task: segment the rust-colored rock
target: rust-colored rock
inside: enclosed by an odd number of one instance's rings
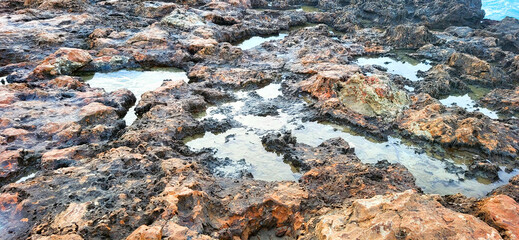
[[[387,195],[379,195],[369,199],[356,200],[352,204],[341,209],[332,211],[319,218],[315,232],[318,239],[453,239],[502,239],[497,231],[482,221],[470,215],[458,213],[443,207],[433,196],[421,195],[409,190],[405,192]]]
[[[126,238],[126,240],[160,240],[162,237],[162,227],[158,226],[151,226],[142,225],[142,226],[135,230],[131,235]]]
[[[37,79],[45,78],[49,76],[66,75],[70,74],[82,67],[87,65],[93,59],[91,55],[86,51],[81,49],[67,48],[61,48],[53,54],[46,58],[41,64],[36,67],[32,73],[32,78]]]
[[[477,215],[489,224],[499,230],[505,239],[513,240],[515,239],[519,239],[519,204],[511,198],[505,195],[496,195],[485,199],[478,204],[478,208]]]

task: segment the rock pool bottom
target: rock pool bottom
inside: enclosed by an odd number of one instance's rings
[[[135,95],[137,102],[141,99],[141,95],[146,92],[153,90],[161,86],[164,80],[179,80],[189,82],[186,74],[183,70],[175,68],[153,68],[149,70],[136,69],[132,70],[122,70],[113,72],[86,74],[81,76],[83,80],[88,83],[91,87],[99,88],[103,88],[105,91],[110,92],[125,88],[131,91]],[[137,118],[134,110],[135,106],[133,106],[128,112],[124,119],[125,119],[127,125],[131,125]]]
[[[392,163],[399,163],[407,167],[416,179],[416,183],[427,193],[433,193],[442,195],[460,193],[470,196],[479,197],[504,184],[512,177],[518,174],[517,170],[507,173],[502,169],[499,173],[500,180],[495,182],[481,178],[471,179],[464,176],[468,166],[472,161],[474,155],[467,152],[437,147],[432,147],[425,149],[391,136],[385,141],[378,141],[362,134],[358,133],[347,127],[312,121],[303,121],[308,109],[305,102],[286,98],[280,93],[281,84],[271,84],[265,88],[249,92],[241,91],[236,93],[236,101],[208,108],[199,120],[210,119],[231,122],[232,128],[222,133],[215,134],[208,132],[202,135],[185,139],[185,143],[193,150],[200,150],[204,148],[212,148],[217,158],[227,161],[215,170],[221,174],[230,176],[244,170],[251,172],[255,179],[270,181],[288,180],[293,181],[297,180],[301,175],[295,168],[283,162],[283,157],[275,153],[267,151],[261,143],[261,137],[270,132],[291,131],[300,143],[317,146],[327,139],[340,137],[344,139],[354,148],[358,157],[365,163],[375,163],[381,160],[387,160]],[[268,114],[264,114],[257,109],[267,109]]]

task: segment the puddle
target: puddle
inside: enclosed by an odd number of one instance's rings
[[[288,103],[281,93],[280,84],[271,84],[261,89],[248,92],[242,91],[236,93],[237,101],[208,108],[199,118],[212,118],[220,121],[225,120],[234,120],[233,128],[223,133],[217,134],[208,133],[185,140],[186,145],[195,151],[204,148],[210,148],[214,149],[216,157],[223,159],[228,158],[237,164],[242,159],[250,166],[246,169],[251,172],[256,179],[271,181],[280,180],[295,180],[302,175],[296,171],[289,165],[284,163],[281,157],[274,153],[266,151],[261,143],[261,137],[270,132],[276,132],[290,130],[298,142],[307,144],[315,147],[327,139],[339,137],[343,138],[354,148],[359,159],[366,163],[375,163],[381,160],[386,160],[406,166],[416,179],[416,184],[427,193],[442,194],[454,194],[459,192],[469,196],[480,197],[501,185],[506,184],[511,177],[518,175],[519,171],[508,172],[500,171],[500,181],[492,182],[486,179],[470,179],[463,176],[473,158],[473,154],[452,149],[445,149],[437,147],[424,148],[391,136],[385,141],[378,141],[344,126],[318,122],[303,122],[304,113],[307,109],[307,104],[303,99]],[[252,115],[246,111],[264,102],[273,103],[277,108],[277,113],[265,116],[258,116]],[[229,173],[241,170],[234,168],[232,164],[222,168]]]
[[[95,73],[92,75],[88,75],[82,76],[83,80],[88,83],[91,87],[102,88],[106,90],[104,91],[111,92],[120,89],[125,88],[133,92],[137,99],[137,103],[140,99],[142,94],[160,87],[165,79],[188,81],[189,80],[185,72],[179,69],[173,68],[154,68],[150,70],[123,70],[105,73]],[[124,119],[127,125],[131,125],[137,118],[134,110],[135,106],[133,106],[128,112]]]
[[[281,84],[271,84],[263,88],[256,90],[256,93],[264,99],[273,99],[278,97],[282,95],[281,88]]]
[[[300,177],[299,173],[293,171],[290,165],[284,163],[283,158],[275,153],[266,151],[261,142],[261,137],[251,129],[243,128],[234,128],[219,134],[206,133],[203,137],[191,141],[186,144],[193,149],[214,148],[217,150],[215,156],[219,158],[228,158],[237,162],[242,159],[245,159],[246,163],[251,165],[251,169],[246,169],[251,172],[255,179],[269,181],[281,181],[286,180],[291,181],[295,181]],[[221,167],[215,170],[232,175],[237,169]]]
[[[444,99],[439,100],[443,105],[448,106],[457,106],[461,107],[470,112],[478,111],[493,119],[498,119],[499,117],[498,113],[489,109],[482,107],[478,106],[477,102],[467,94],[460,96],[450,96]]]
[[[387,68],[387,73],[397,74],[407,78],[412,81],[418,81],[422,79],[417,76],[419,70],[424,72],[429,70],[433,66],[427,62],[410,61],[406,58],[404,58],[404,61],[399,61],[389,57],[362,57],[357,59],[356,63],[359,65],[378,65]]]
[[[309,13],[314,12],[323,12],[320,9],[314,6],[301,6],[301,8],[296,11],[311,12]]]
[[[285,38],[285,37],[289,35],[285,33],[281,33],[276,35],[270,36],[255,36],[240,42],[236,45],[238,47],[242,49],[242,50],[246,50],[254,48],[261,45],[263,43],[268,41],[277,40],[281,40]]]
[[[36,172],[32,172],[34,173],[31,173],[28,175],[21,178],[14,183],[19,183],[24,182],[35,177],[36,176]]]
[[[444,152],[444,157],[434,157],[435,153],[425,152],[420,148],[412,145],[407,145],[399,139],[390,136],[387,142],[377,142],[364,136],[356,134],[346,127],[342,127],[334,124],[326,124],[314,122],[308,122],[303,124],[302,128],[292,130],[293,135],[296,137],[298,142],[307,144],[313,146],[317,146],[323,141],[330,138],[340,137],[347,141],[350,145],[355,148],[355,152],[359,158],[366,163],[375,163],[380,160],[387,160],[392,163],[399,163],[405,166],[413,175],[416,179],[416,184],[422,188],[424,192],[444,195],[449,194],[454,194],[460,192],[468,196],[472,196],[477,197],[482,196],[501,185],[507,183],[510,178],[518,174],[519,171],[508,173],[502,170],[499,174],[501,181],[492,183],[483,179],[470,179],[460,180],[461,176],[447,171],[448,164],[452,164],[466,171],[467,168],[465,164],[469,164],[471,157],[470,153],[456,152]]]

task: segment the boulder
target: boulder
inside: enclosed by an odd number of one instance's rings
[[[420,195],[411,190],[405,192],[386,195],[378,195],[372,198],[355,200],[352,204],[326,214],[320,217],[316,226],[315,233],[318,239],[388,239],[501,239],[499,232],[474,216],[455,212],[442,206],[434,196]]]
[[[50,76],[65,75],[71,74],[82,67],[86,66],[93,59],[91,55],[85,50],[72,48],[61,48],[53,54],[48,57],[39,65],[34,69],[30,77],[34,79],[40,79],[45,78]]]
[[[478,216],[492,226],[499,230],[504,238],[511,240],[515,239],[519,239],[519,204],[511,198],[505,195],[494,195],[496,196],[489,197],[478,203],[477,209],[478,208],[477,212]]]

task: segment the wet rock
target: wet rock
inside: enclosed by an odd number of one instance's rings
[[[58,168],[70,166],[71,164],[75,162],[74,156],[76,155],[77,151],[77,149],[73,147],[69,148],[61,149],[55,149],[47,152],[43,154],[41,160],[41,164],[44,169],[51,170],[58,169]]]
[[[266,149],[270,151],[281,152],[285,151],[287,148],[292,146],[296,144],[297,143],[296,138],[292,136],[290,132],[289,132],[281,134],[282,133],[270,133],[262,137],[262,142],[266,147]]]
[[[478,198],[464,196],[463,194],[458,193],[458,194],[442,196],[438,201],[445,207],[450,209],[456,212],[474,215],[476,203],[478,202]]]
[[[57,148],[64,148],[82,144],[106,141],[115,137],[125,127],[121,119],[135,101],[133,94],[127,90],[118,91],[111,93],[92,89],[70,77],[62,76],[46,82],[42,82],[41,85],[13,84],[0,87],[0,95],[4,97],[0,106],[1,117],[0,132],[0,152],[8,151],[21,148],[41,153]],[[52,169],[63,164],[53,160],[49,162],[49,168]],[[27,112],[27,107],[32,110]]]
[[[6,151],[0,152],[0,179],[5,179],[11,177],[15,174],[20,170],[20,163],[23,158],[21,152],[22,151]]]
[[[453,53],[450,57],[447,63],[449,67],[453,68],[460,77],[472,82],[484,85],[495,85],[499,83],[504,83],[509,82],[507,78],[500,69],[493,67],[487,62],[470,55],[461,53]]]
[[[269,135],[263,139],[268,148],[284,154],[284,160],[291,162],[292,165],[306,171],[300,180],[301,183],[309,193],[310,197],[307,204],[309,206],[335,206],[342,203],[348,199],[368,198],[378,194],[384,194],[390,192],[397,192],[409,189],[417,189],[414,183],[414,177],[408,172],[406,168],[398,164],[391,164],[386,161],[381,161],[376,164],[364,164],[355,156],[354,151],[344,140],[339,138],[327,140],[317,147],[313,148],[303,144],[295,144],[289,134],[282,135]]]
[[[80,68],[85,66],[92,60],[92,56],[85,50],[68,48],[61,48],[53,54],[46,58],[41,64],[37,66],[31,74],[30,78],[35,79],[42,79],[51,76],[63,75],[67,75],[72,73]]]
[[[454,69],[442,64],[440,64],[433,67],[428,71],[427,71],[423,80],[416,84],[418,85],[416,92],[426,93],[436,98],[439,98],[443,96],[459,93],[464,93],[469,90],[467,84],[463,81],[456,77],[451,76],[450,72]]]
[[[421,47],[414,53],[411,55],[423,58],[429,59],[440,62],[444,62],[448,60],[449,58],[456,50],[452,48],[450,48],[443,46],[441,47],[430,44],[428,44]]]
[[[519,221],[519,204],[511,198],[505,195],[494,195],[496,196],[489,197],[478,203],[478,216],[489,224],[499,230],[504,239],[519,239],[519,226],[516,225]]]
[[[455,2],[440,0],[424,2],[388,1],[368,1],[359,1],[351,2],[347,8],[352,10],[358,17],[375,22],[377,24],[386,25],[399,24],[403,22],[418,22],[427,26],[435,28],[445,28],[449,26],[475,26],[479,25],[484,16],[484,12],[481,8],[481,1],[459,1]],[[330,7],[331,10],[336,7]]]
[[[497,164],[494,164],[487,160],[475,160],[469,167],[467,172],[465,176],[470,178],[479,177],[493,181],[495,181],[499,180],[499,174],[498,174],[501,169],[500,168]]]
[[[417,49],[427,44],[434,44],[440,40],[433,34],[424,26],[412,25],[399,25],[388,29],[385,34],[385,39],[387,43],[396,47],[396,48]]]
[[[358,238],[381,239],[422,239],[433,238],[458,239],[462,238],[469,239],[502,239],[497,231],[480,220],[470,215],[458,213],[443,207],[436,200],[434,196],[420,195],[409,190],[402,193],[376,196],[370,199],[356,200],[349,207],[345,206],[338,210],[332,211],[319,218],[316,228],[316,236],[320,239],[335,239],[344,238],[353,239]]]
[[[490,195],[497,195],[501,194],[506,195],[514,199],[516,202],[519,201],[519,175],[510,179],[508,184],[499,187],[491,192]]]
[[[509,51],[514,51],[515,53],[519,52],[519,20],[515,18],[511,17],[507,17],[502,20],[495,23],[489,26],[488,29],[491,33],[482,32],[481,34],[486,34],[495,36],[500,39],[499,44],[504,50]]]
[[[499,111],[501,113],[507,114],[514,115],[519,113],[519,86],[514,89],[495,89],[483,97],[480,101],[483,106]]]
[[[406,134],[442,144],[464,146],[478,148],[488,154],[494,154],[513,157],[517,155],[518,147],[516,133],[516,127],[506,123],[492,120],[477,113],[468,113],[458,108],[447,108],[438,101],[426,94],[420,94],[411,97],[412,103],[409,109],[405,111],[397,118],[396,123],[399,128],[405,131]]]
[[[445,29],[445,32],[452,34],[454,36],[461,38],[465,38],[469,37],[474,33],[474,29],[473,29],[469,27],[452,26]]]

